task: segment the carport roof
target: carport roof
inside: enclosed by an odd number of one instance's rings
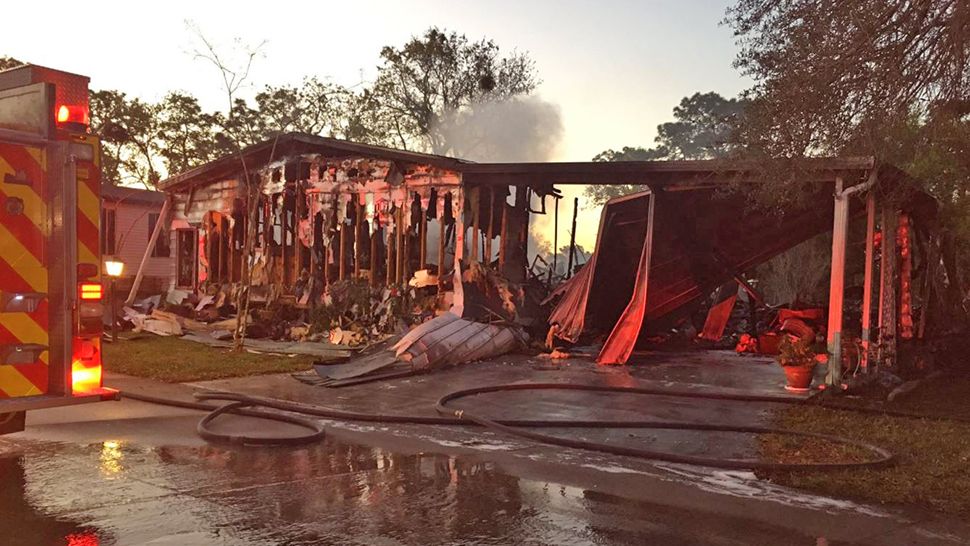
[[[762,180],[766,161],[720,159],[700,160],[606,162],[533,162],[479,163],[452,157],[401,150],[302,133],[293,132],[249,146],[237,154],[230,154],[161,181],[158,186],[163,191],[174,191],[235,176],[240,172],[240,158],[244,159],[247,168],[257,169],[271,161],[302,153],[318,153],[339,157],[358,156],[385,159],[412,165],[428,165],[460,173],[465,183],[476,185],[502,185],[519,184],[542,185],[563,184],[648,184],[652,186],[712,184],[743,180]],[[861,177],[878,165],[881,175],[904,176],[898,169],[879,164],[873,157],[825,157],[772,162],[776,167],[781,163],[804,180],[831,182],[838,176],[852,173]]]

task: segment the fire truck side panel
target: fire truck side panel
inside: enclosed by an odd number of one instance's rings
[[[49,391],[50,334],[49,329],[49,262],[52,257],[49,246],[52,225],[49,207],[48,182],[48,160],[46,147],[0,141],[0,399],[42,395]]]

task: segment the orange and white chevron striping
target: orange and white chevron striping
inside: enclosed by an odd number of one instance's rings
[[[48,248],[50,221],[47,201],[46,152],[40,148],[0,142],[0,295],[12,293],[48,293]],[[11,346],[49,346],[48,301],[42,298],[32,311],[7,311],[0,309],[0,349],[7,356]],[[28,352],[35,356],[32,362],[21,357],[0,361],[0,399],[45,394],[48,388],[48,351]]]

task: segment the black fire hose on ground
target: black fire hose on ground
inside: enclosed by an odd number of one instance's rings
[[[319,441],[324,435],[324,428],[319,422],[279,413],[244,409],[256,407],[332,420],[382,423],[451,426],[481,426],[507,434],[546,444],[644,459],[730,469],[767,470],[825,470],[880,467],[893,463],[893,454],[879,446],[838,436],[769,427],[714,425],[693,423],[654,421],[488,419],[465,410],[448,407],[448,403],[464,397],[493,392],[530,390],[566,390],[654,395],[703,399],[794,404],[803,404],[802,400],[785,397],[634,387],[597,386],[555,383],[526,383],[489,386],[455,391],[440,398],[435,407],[440,416],[422,416],[369,414],[336,410],[320,406],[226,392],[206,391],[194,394],[200,402],[187,402],[125,392],[121,396],[134,400],[211,412],[200,421],[196,432],[207,441],[247,445],[300,445]],[[532,428],[655,429],[728,432],[756,434],[773,434],[811,438],[861,448],[874,456],[869,460],[856,462],[796,463],[779,463],[685,455],[554,436],[527,430]],[[215,418],[227,413],[279,421],[300,426],[311,431],[308,435],[280,437],[229,435],[212,431],[209,425]],[[229,401],[226,405],[218,406],[202,403],[207,400]]]

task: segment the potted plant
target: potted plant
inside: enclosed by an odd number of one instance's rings
[[[807,392],[812,381],[814,369],[817,363],[816,354],[812,347],[812,339],[808,337],[800,338],[785,334],[779,346],[779,352],[776,358],[785,372],[788,384],[785,389],[794,392]]]

